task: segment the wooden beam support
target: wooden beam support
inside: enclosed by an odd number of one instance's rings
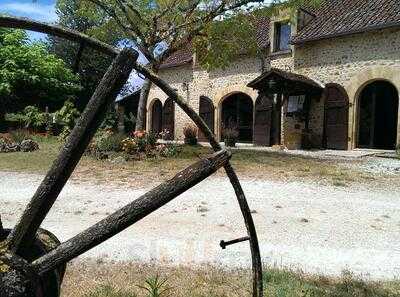
[[[253,297],[263,297],[263,282],[262,265],[257,234],[251,212],[244,192],[237,175],[230,163],[228,162],[224,167],[227,175],[231,183],[237,197],[238,203],[242,213],[250,241],[250,246],[252,257],[253,281]],[[204,121],[184,99],[167,83],[150,70],[138,64],[133,68],[149,79],[163,91],[170,98],[175,101],[192,120],[208,140],[214,151],[218,151],[222,148],[216,139],[213,133]]]
[[[231,153],[225,150],[223,150],[215,154],[199,161],[193,165],[180,172],[170,180],[162,184],[116,212],[62,244],[57,248],[32,263],[35,270],[40,274],[50,271],[87,251],[103,242],[137,222],[174,199],[179,195],[191,188],[214,173],[230,161]]]
[[[129,49],[124,49],[116,58],[111,65],[101,81],[83,113],[70,135],[62,150],[50,169],[28,205],[19,221],[8,237],[8,248],[12,251],[21,255],[24,248],[29,249],[33,242],[38,229],[66,183],[82,156],[84,152],[104,118],[110,105],[114,103],[115,99],[126,82],[138,57],[138,53]]]
[[[245,195],[238,178],[229,161],[224,167],[228,177],[235,191],[240,208],[244,218],[245,223],[250,239],[250,247],[252,255],[253,277],[253,297],[263,297],[263,285],[262,266],[257,235],[253,220]],[[0,27],[18,28],[40,32],[61,37],[78,42],[85,41],[87,45],[104,53],[110,56],[114,56],[118,54],[118,50],[78,32],[38,22],[12,17],[0,17]],[[181,96],[163,80],[144,66],[134,63],[133,68],[150,80],[163,91],[169,97],[179,105],[200,129],[208,140],[215,151],[221,150],[221,146],[216,139],[213,133],[201,118],[185,101]]]
[[[115,57],[119,52],[119,50],[105,43],[99,41],[84,34],[68,29],[57,26],[35,21],[29,19],[6,16],[0,16],[0,27],[13,28],[18,29],[29,30],[63,38],[72,41],[80,43],[84,40],[85,44],[109,56]]]

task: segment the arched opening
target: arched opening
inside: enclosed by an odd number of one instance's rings
[[[159,135],[162,130],[162,104],[160,100],[156,99],[153,103],[151,109],[151,132],[157,134],[155,135]]]
[[[213,133],[214,133],[214,106],[212,102],[208,97],[202,96],[201,95],[199,102],[199,114],[200,116],[204,121]],[[201,131],[199,133],[199,140],[202,141],[207,141],[207,139]]]
[[[175,104],[173,100],[169,98],[168,98],[165,103],[163,108],[162,121],[162,128],[163,132],[167,132],[169,134],[165,135],[165,140],[173,140],[174,138],[175,115]]]
[[[358,147],[362,148],[381,149],[395,149],[396,145],[397,135],[398,109],[399,99],[397,90],[390,82],[384,81],[376,81],[365,86],[361,93],[359,98],[358,133]]]
[[[342,86],[335,84],[328,84],[325,89],[325,110],[324,133],[324,142],[326,149],[348,150],[348,130],[349,108],[349,99],[347,94],[345,90]]]
[[[251,98],[247,95],[243,93],[235,93],[225,98],[222,103],[221,114],[221,134],[223,137],[223,128],[236,128],[239,133],[238,142],[253,142],[253,102]]]

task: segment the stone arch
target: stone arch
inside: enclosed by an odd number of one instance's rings
[[[390,82],[386,80],[375,80],[370,82],[362,88],[357,100],[358,110],[357,108],[356,145],[360,148],[387,149],[396,149],[398,135],[399,95],[398,89]]]
[[[353,149],[357,147],[358,131],[357,133],[358,122],[359,98],[361,93],[365,86],[375,81],[385,81],[390,82],[399,92],[400,88],[400,67],[388,67],[378,66],[376,67],[371,67],[363,71],[358,72],[356,75],[351,78],[349,82],[345,87],[350,100],[349,119],[349,135],[351,135],[349,142],[349,147]],[[400,145],[400,122],[397,129],[397,145]]]
[[[386,81],[392,84],[397,90],[399,93],[400,87],[400,67],[386,67],[379,66],[375,67],[371,67],[363,71],[358,72],[356,75],[351,78],[349,82],[345,87],[346,90],[349,97],[350,104],[349,115],[349,147],[353,149],[357,147],[358,132],[357,129],[358,125],[359,99],[360,95],[362,91],[367,85],[376,81]],[[400,123],[398,123],[397,132],[397,145],[400,145]],[[400,114],[400,106],[399,108],[398,114]]]
[[[254,102],[252,98],[245,93],[239,92],[234,92],[224,97],[224,99],[220,103],[219,109],[220,111],[220,121],[219,123],[220,133],[221,136],[222,134],[223,127],[233,126],[237,128],[239,133],[238,142],[245,142],[252,143],[253,139],[254,129],[253,125],[254,119]]]
[[[258,95],[257,91],[250,88],[244,85],[233,85],[218,90],[211,96],[215,109],[216,109],[214,123],[216,137],[220,140],[222,139],[221,134],[221,118],[222,114],[221,107],[224,100],[230,96],[238,93],[242,93],[248,95],[252,100],[254,105]]]

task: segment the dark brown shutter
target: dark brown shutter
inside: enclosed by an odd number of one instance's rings
[[[158,134],[161,132],[162,128],[162,104],[160,100],[156,100],[153,104],[152,106],[151,131],[154,133]]]
[[[213,133],[214,133],[214,106],[211,100],[212,99],[210,99],[206,97],[202,96],[200,97],[199,108],[199,114],[201,118],[202,118]],[[202,141],[207,141],[207,139],[204,135],[203,133],[199,132],[199,140]]]
[[[343,87],[336,85],[326,85],[325,118],[325,136],[326,148],[331,149],[344,150],[348,150],[348,114],[349,102],[347,94]]]
[[[172,99],[167,99],[164,105],[163,112],[162,121],[163,119],[163,130],[165,130],[169,132],[168,136],[165,140],[173,140],[174,138],[175,115],[175,105]]]
[[[259,145],[266,146],[270,146],[271,125],[272,115],[272,111],[273,103],[272,98],[265,96],[259,96],[256,102],[255,108],[254,129],[254,144]]]

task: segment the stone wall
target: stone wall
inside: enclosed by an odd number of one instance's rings
[[[273,67],[307,76],[323,85],[330,83],[337,83],[344,87],[349,97],[350,102],[349,115],[349,148],[355,148],[357,135],[357,99],[363,87],[371,81],[382,79],[389,81],[400,91],[400,29],[387,29],[377,31],[313,42],[291,48],[293,52],[280,55],[274,54],[266,58],[267,67]],[[228,95],[235,92],[243,92],[247,94],[255,101],[257,97],[257,92],[246,87],[247,83],[257,77],[262,71],[260,58],[247,58],[243,58],[232,64],[229,68],[208,72],[197,66],[189,65],[161,70],[160,75],[182,94],[197,112],[199,107],[199,96],[203,95],[212,99],[215,107],[215,131],[219,138],[220,111],[219,107],[223,99]],[[317,146],[322,143],[324,120],[324,96],[313,101],[311,105],[309,127],[315,138]],[[298,132],[304,128],[302,122],[299,129],[298,121],[294,118],[286,118],[286,104],[282,111],[282,141],[297,145],[294,139],[299,139]],[[175,121],[175,139],[183,139],[182,129],[190,121],[182,111],[177,106]],[[150,95],[148,110],[150,110],[152,99],[159,98],[163,103],[167,98],[158,88],[152,88]],[[398,142],[400,145],[400,120],[399,122]],[[151,121],[151,115],[148,115],[148,126]]]
[[[262,64],[260,58],[252,58],[244,57],[225,69],[221,69],[208,72],[197,66],[190,64],[178,67],[160,70],[159,75],[174,87],[189,103],[197,112],[199,109],[199,97],[203,95],[208,97],[213,101],[215,109],[215,124],[214,128],[218,137],[220,137],[220,111],[219,107],[224,98],[233,93],[238,92],[242,92],[248,95],[255,101],[257,97],[257,92],[251,89],[246,86],[249,82],[261,74],[262,70]],[[179,140],[183,140],[183,127],[191,121],[178,106],[175,110],[175,139]],[[155,98],[160,99],[163,104],[167,98],[163,92],[156,87],[152,87],[150,94],[148,107],[147,110],[151,110],[151,105]],[[151,115],[148,115],[148,127],[150,127],[151,119]]]
[[[324,85],[328,83],[336,83],[344,87],[348,94],[350,102],[349,119],[349,148],[354,148],[356,144],[357,99],[363,87],[370,82],[379,79],[388,80],[400,91],[400,29],[387,29],[377,31],[313,42],[294,47],[293,57],[286,56],[272,58],[271,66],[285,70],[293,63],[293,72],[307,76]],[[323,99],[321,104],[313,105],[311,109],[311,121],[310,125],[317,134],[323,133]],[[291,133],[298,133],[290,128],[295,125],[288,123],[284,126],[287,130],[283,133],[287,136]],[[400,144],[400,122],[399,124],[398,140]],[[293,121],[290,117],[287,121]]]

